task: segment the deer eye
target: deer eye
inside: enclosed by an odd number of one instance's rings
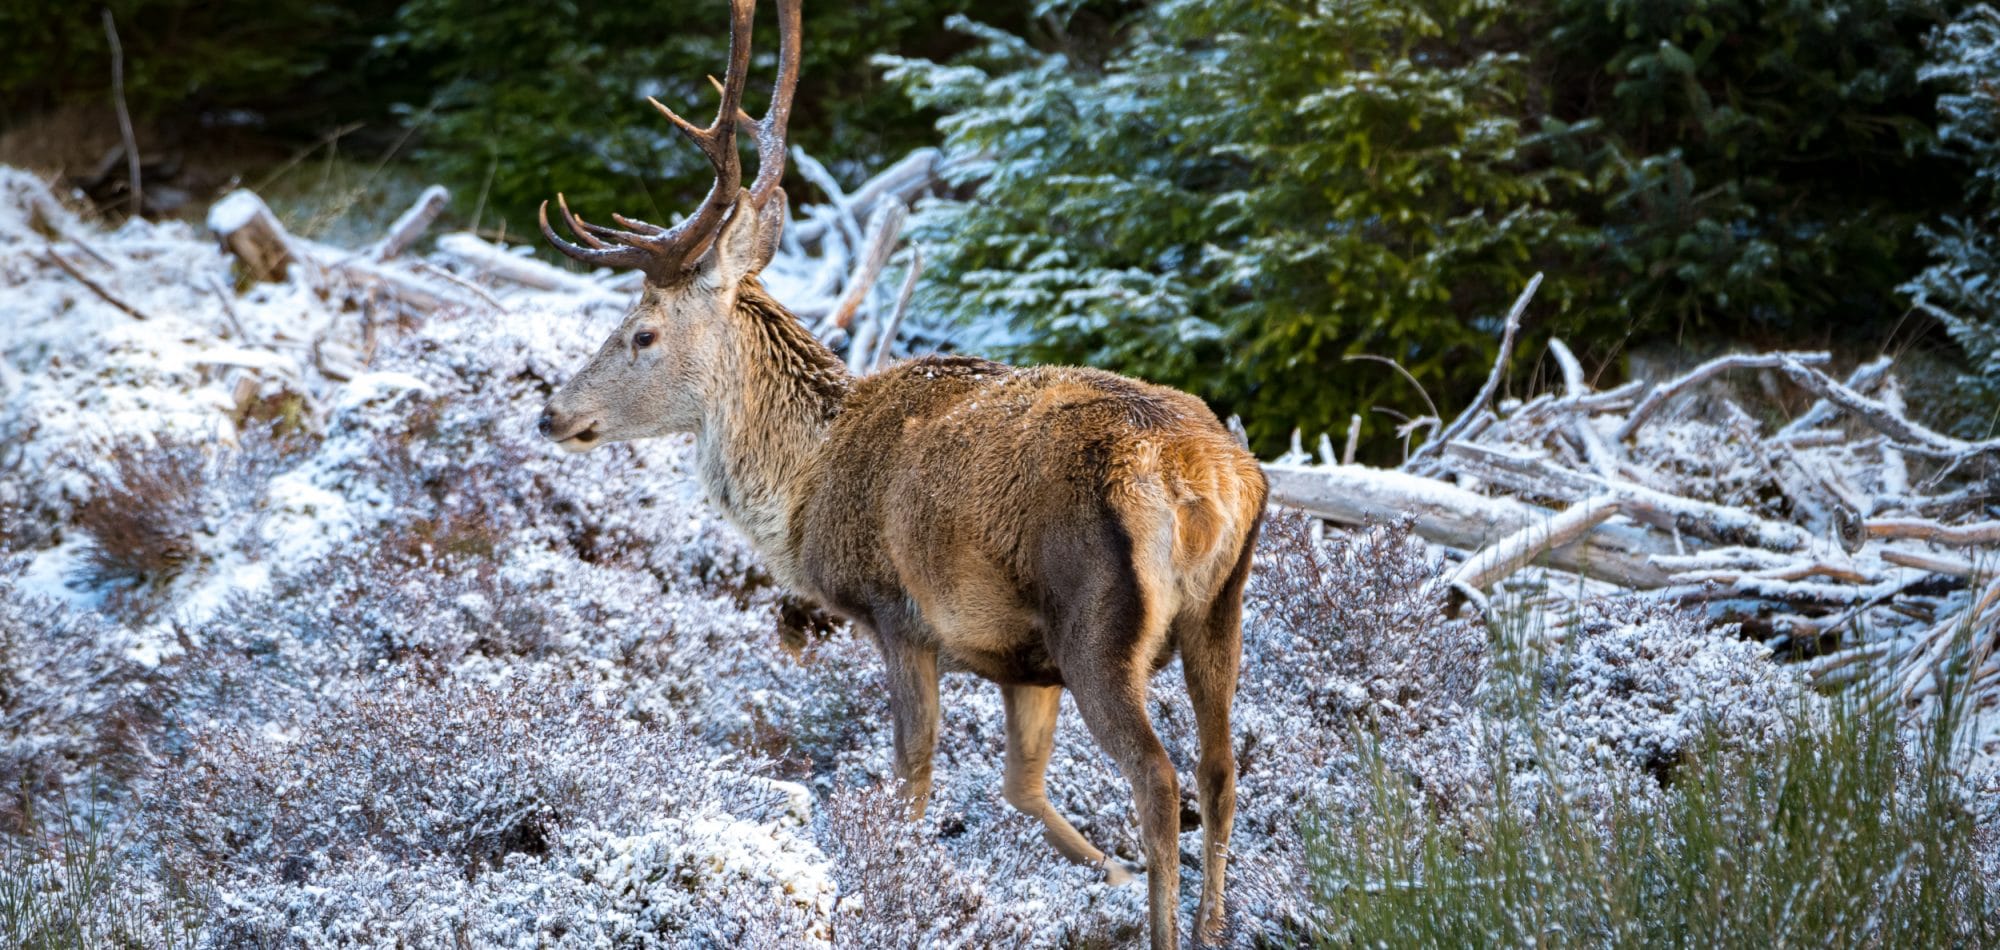
[[[636,347],[643,348],[652,345],[656,340],[656,336],[655,332],[648,330],[643,330],[636,333],[633,338],[633,343]]]

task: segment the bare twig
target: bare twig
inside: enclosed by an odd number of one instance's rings
[[[1452,578],[1453,583],[1476,589],[1484,589],[1509,576],[1552,549],[1572,543],[1620,511],[1618,498],[1608,495],[1599,495],[1586,500],[1539,524],[1531,524],[1482,551],[1462,564]]]
[[[122,47],[111,10],[107,7],[102,10],[102,23],[111,53],[113,99],[126,154],[129,183],[129,214],[137,218],[143,214],[143,194],[140,168],[141,160],[124,92]]]
[[[496,311],[504,313],[507,309],[505,305],[486,290],[476,284],[445,269],[426,263],[418,263],[412,268],[417,271],[445,280],[470,292]]]
[[[1676,379],[1651,389],[1629,415],[1614,436],[1617,441],[1628,441],[1646,421],[1673,397],[1722,373],[1742,369],[1767,369],[1780,368],[1782,363],[1789,359],[1804,365],[1822,365],[1830,360],[1830,355],[1823,352],[1804,353],[1738,354],[1721,357],[1704,362]]]
[[[1536,272],[1510,309],[1503,326],[1502,337],[1494,364],[1486,380],[1472,402],[1449,424],[1436,434],[1434,438],[1417,447],[1408,462],[1414,462],[1433,454],[1446,443],[1461,436],[1468,425],[1491,402],[1503,380],[1525,309],[1543,280],[1543,273]]]
[[[1384,363],[1392,368],[1415,388],[1430,410],[1429,419],[1440,420],[1441,416],[1437,406],[1423,386],[1410,372],[1394,359],[1374,354],[1353,354],[1344,356],[1342,361],[1347,362],[1360,360]]]
[[[249,337],[236,312],[232,299],[232,293],[222,282],[210,276],[206,282],[221,304],[226,319],[233,330],[239,342],[245,344],[249,343]]]
[[[102,286],[85,275],[51,245],[43,251],[46,258],[101,299],[137,320],[150,320],[148,315],[118,297]]]
[[[870,373],[885,364],[889,358],[892,344],[912,298],[924,265],[924,259],[920,249],[913,248],[908,266],[894,307],[885,321],[875,345],[874,352],[866,367]]]

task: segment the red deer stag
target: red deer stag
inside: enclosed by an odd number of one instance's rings
[[[968,670],[1000,685],[1006,711],[1005,800],[1044,823],[1049,841],[1071,860],[1102,867],[1116,881],[1133,875],[1083,838],[1044,796],[1044,777],[1064,686],[1096,739],[1130,780],[1145,847],[1153,947],[1177,947],[1179,793],[1176,773],[1145,712],[1149,679],[1179,650],[1198,727],[1198,793],[1203,834],[1203,883],[1195,924],[1204,942],[1222,935],[1225,854],[1234,814],[1235,774],[1229,715],[1239,671],[1241,597],[1267,492],[1259,466],[1199,399],[1091,368],[1018,368],[967,357],[922,357],[859,379],[762,288],[757,275],[772,257],[785,222],[785,130],[799,66],[799,3],[781,3],[779,72],[768,114],[755,122],[739,110],[749,56],[753,0],[731,0],[731,50],[716,120],[700,128],[652,102],[710,160],[715,184],[695,213],[670,229],[614,215],[617,229],[585,222],[557,201],[574,242],[556,234],[542,205],[542,233],[566,254],[585,263],[642,269],[645,289],[618,329],[547,405],[538,428],[563,448],[579,452],[613,441],[692,432],[701,480],[711,501],[755,544],[779,580],[871,631],[885,661],[896,761],[913,809],[920,816],[931,786],[940,670]],[[735,131],[753,129],[760,168],[744,191]]]

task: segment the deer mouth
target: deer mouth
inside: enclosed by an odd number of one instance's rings
[[[578,431],[554,440],[560,448],[570,452],[580,453],[595,447],[601,441],[601,434],[596,427],[596,423],[592,422]]]

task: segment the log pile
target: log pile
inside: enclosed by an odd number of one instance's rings
[[[2000,700],[2000,519],[2000,438],[1968,442],[1913,420],[1886,357],[1835,379],[1828,353],[1738,354],[1709,360],[1670,380],[1595,390],[1561,340],[1551,341],[1549,356],[1564,378],[1560,389],[1523,399],[1496,401],[1523,312],[1535,288],[1530,284],[1505,323],[1500,357],[1476,400],[1454,419],[1423,418],[1406,425],[1406,434],[1426,437],[1395,470],[1352,464],[1353,439],[1340,459],[1324,436],[1315,459],[1300,447],[1268,466],[1273,500],[1345,525],[1409,518],[1419,536],[1464,555],[1449,578],[1458,597],[1487,612],[1529,600],[1547,608],[1549,636],[1560,637],[1576,598],[1624,590],[1696,608],[1764,640],[1822,684],[1866,680],[1914,712],[1929,707],[1948,664],[1961,663],[1983,704]]]
[[[429,260],[405,254],[444,211],[450,197],[442,187],[427,188],[378,241],[355,251],[336,248],[289,233],[261,198],[247,189],[229,194],[212,206],[206,225],[223,249],[237,260],[239,284],[287,280],[300,267],[325,298],[340,297],[416,318],[447,310],[503,309],[522,293],[558,294],[586,306],[625,306],[638,286],[637,272],[583,274],[529,257],[526,248],[504,246],[465,231],[439,236]],[[899,293],[877,284],[896,255],[910,203],[940,186],[943,162],[936,149],[920,149],[848,194],[821,164],[795,147],[793,159],[801,174],[830,198],[828,203],[802,206],[765,278],[768,287],[863,373],[892,356],[922,261],[914,252],[904,253]]]

